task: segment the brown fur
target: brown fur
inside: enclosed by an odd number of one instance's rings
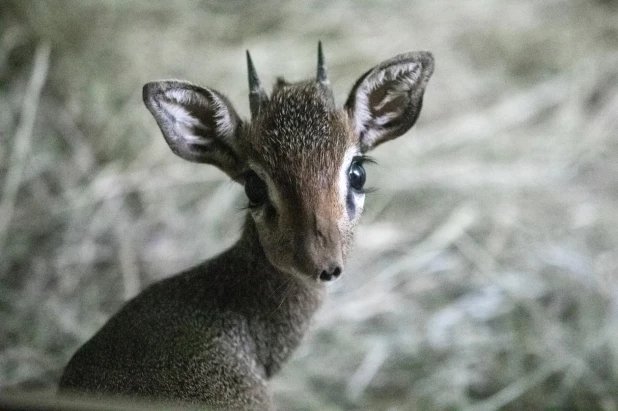
[[[269,104],[254,121],[246,136],[248,162],[260,165],[271,178],[284,201],[278,206],[276,219],[263,221],[260,232],[262,244],[273,263],[283,269],[292,267],[302,272],[322,272],[321,261],[338,261],[341,265],[343,258],[343,250],[349,248],[349,244],[342,244],[343,240],[351,241],[351,233],[341,231],[354,229],[352,224],[337,224],[345,219],[345,209],[339,198],[339,173],[346,149],[358,145],[346,112],[341,109],[336,109],[323,86],[313,81],[289,84],[280,79],[275,87]]]
[[[228,251],[185,272],[152,285],[131,301],[73,356],[60,381],[60,392],[81,392],[100,395],[136,396],[207,404],[228,410],[246,410],[274,409],[266,382],[277,371],[299,343],[313,313],[320,305],[323,295],[323,285],[307,283],[274,270],[261,251],[252,222],[249,218],[240,241]]]

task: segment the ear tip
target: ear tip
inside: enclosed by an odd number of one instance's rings
[[[158,80],[149,82],[145,84],[142,88],[142,99],[147,105],[150,100],[156,100],[159,96],[164,94],[170,90],[176,88],[187,89],[196,88],[193,84],[186,81],[180,80]]]
[[[427,80],[433,73],[435,65],[435,60],[432,52],[428,51],[415,51],[413,52],[406,53],[396,56],[393,60],[398,61],[402,61],[415,62],[420,64],[423,75]]]
[[[418,54],[420,59],[429,64],[433,65],[435,60],[432,52],[428,51],[419,51]]]
[[[429,51],[419,51],[418,53],[422,60],[426,62],[429,65],[433,67],[435,63],[435,59],[433,53]]]
[[[429,51],[420,51],[418,53],[421,64],[426,77],[432,76],[435,66],[435,60],[433,54]]]
[[[423,76],[426,80],[433,74],[435,63],[433,53],[428,51],[413,51],[411,52],[403,53],[385,61],[376,66],[370,71],[377,72],[393,66],[396,66],[404,64],[414,64],[419,65]]]
[[[149,82],[145,84],[144,85],[142,89],[142,99],[144,103],[148,106],[154,95],[156,93],[160,90],[159,89],[157,82]]]
[[[142,96],[145,101],[149,95],[150,96],[155,90],[156,86],[156,82],[149,82],[145,84],[144,85],[142,89]]]
[[[152,81],[145,84],[142,89],[142,97],[145,103],[148,100],[153,99],[155,95],[163,93],[168,89],[170,85],[170,81]]]
[[[428,51],[415,51],[400,55],[402,60],[407,60],[416,61],[420,63],[425,68],[433,68],[435,64],[435,60],[432,52]]]

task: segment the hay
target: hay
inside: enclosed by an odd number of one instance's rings
[[[243,192],[214,168],[184,163],[170,152],[140,100],[141,84],[156,78],[176,77],[210,85],[228,94],[241,113],[248,114],[243,51],[249,47],[267,88],[280,73],[294,80],[314,75],[316,41],[322,38],[337,99],[341,103],[356,77],[369,67],[397,53],[417,49],[433,50],[437,64],[419,124],[406,136],[373,152],[378,164],[369,168],[369,184],[379,189],[369,197],[348,273],[331,287],[330,296],[301,348],[273,384],[281,409],[540,409],[550,407],[617,410],[618,406],[618,160],[618,9],[614,1],[426,1],[300,2],[202,1],[108,2],[32,0],[0,3],[0,340],[0,387],[53,388],[68,357],[128,298],[146,285],[216,254],[235,242],[242,218]]]

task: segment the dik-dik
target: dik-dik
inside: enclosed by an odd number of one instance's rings
[[[424,91],[435,66],[430,52],[415,52],[398,55],[369,70],[356,81],[342,109],[336,106],[319,44],[317,78],[293,84],[279,77],[270,96],[264,91],[247,51],[251,121],[241,119],[228,99],[218,91],[175,80],[151,82],[143,87],[143,100],[173,152],[187,161],[214,164],[245,189],[248,209],[242,236],[231,249],[186,271],[152,285],[126,304],[95,336],[78,350],[64,371],[60,384],[60,392],[83,392],[91,394],[133,396],[206,404],[218,410],[274,410],[268,382],[298,345],[324,296],[325,284],[342,275],[352,242],[354,228],[364,207],[365,154],[378,145],[402,135],[412,127],[420,113]]]

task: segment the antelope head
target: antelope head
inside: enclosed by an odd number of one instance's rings
[[[279,77],[269,97],[263,89],[250,56],[247,51],[251,121],[242,120],[226,97],[216,90],[181,81],[159,81],[146,84],[143,90],[143,101],[156,120],[168,144],[174,153],[189,161],[216,165],[245,188],[250,216],[264,254],[270,263],[280,271],[313,282],[324,282],[337,278],[342,272],[352,241],[354,228],[363,210],[366,153],[380,144],[400,136],[412,127],[420,114],[425,88],[434,68],[433,57],[429,52],[416,52],[401,54],[370,69],[355,82],[343,107],[336,106],[328,78],[320,42],[316,78],[296,83],[289,83]]]

